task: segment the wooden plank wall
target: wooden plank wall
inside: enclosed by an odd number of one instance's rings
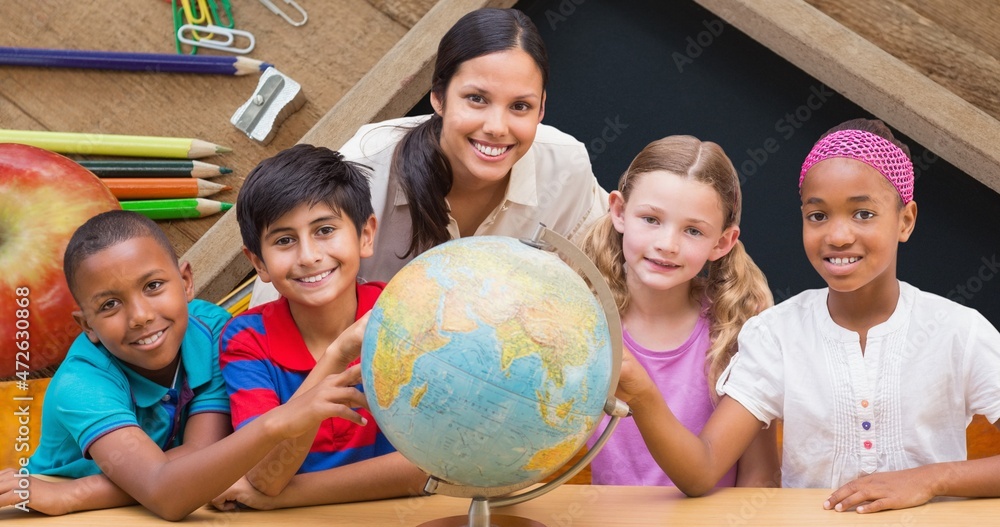
[[[1000,118],[1000,3],[975,0],[883,0],[876,2],[857,0],[807,0],[810,4],[835,20],[935,82],[996,119]]]
[[[264,158],[294,144],[332,108],[433,5],[436,0],[360,0],[300,1],[310,18],[304,26],[293,27],[257,1],[232,2],[236,27],[254,33],[257,47],[247,56],[272,63],[282,72],[301,84],[307,103],[284,122],[272,143],[264,147],[246,137],[229,122],[231,114],[250,97],[257,85],[258,75],[228,76],[13,67],[0,67],[0,128],[187,137],[195,137],[232,147],[234,152],[203,159],[233,168],[235,173],[212,180],[233,186],[234,190],[213,197],[225,201],[234,201],[245,174]],[[0,10],[4,31],[0,32],[0,46],[38,47],[174,53],[170,2],[101,0],[74,2],[40,0],[29,2],[4,2]],[[220,218],[216,216],[203,219],[159,222],[181,256]],[[196,276],[205,276],[205,270],[195,268]],[[204,49],[200,54],[225,54]]]
[[[844,22],[862,26],[881,41],[872,42],[804,0],[695,0],[700,4],[789,61],[996,191],[1000,192],[1000,121],[980,107],[911,66],[905,60],[913,60],[924,69],[939,71],[929,58],[936,58],[947,46],[928,37],[926,27],[935,27],[940,35],[946,27],[962,27],[962,20],[952,17],[939,24],[932,24],[927,17],[903,15],[910,12],[901,0],[868,3],[847,1],[842,4],[853,6],[842,12]],[[984,88],[976,91],[988,97],[991,89],[995,95],[997,77],[988,70],[974,67],[960,73],[968,79],[980,78],[973,83]],[[950,0],[914,0],[912,4],[938,6],[924,13],[944,15],[961,9]],[[997,8],[970,0],[965,6],[985,21],[995,16]],[[971,49],[963,32],[946,40],[953,45],[961,41],[967,52]],[[887,48],[908,49],[903,60],[879,46],[882,41]],[[990,62],[991,55],[970,51],[981,62]],[[882,12],[872,12],[874,4],[895,6]],[[831,11],[843,3],[829,1]],[[909,47],[898,44],[908,39]],[[990,21],[996,28],[997,18]]]

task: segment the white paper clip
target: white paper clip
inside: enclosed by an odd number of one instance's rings
[[[285,3],[290,5],[302,15],[302,21],[296,21],[289,17],[284,11],[279,8],[270,0],[260,0],[261,3],[266,6],[269,10],[285,19],[290,24],[294,26],[299,26],[303,25],[307,22],[308,18],[307,12],[293,0],[284,0]]]
[[[255,39],[252,33],[246,31],[213,25],[184,24],[177,29],[177,39],[182,43],[239,54],[247,54],[255,48]],[[243,47],[236,47],[234,43],[237,37],[246,38],[247,44]],[[190,32],[191,37],[186,36],[184,32]]]

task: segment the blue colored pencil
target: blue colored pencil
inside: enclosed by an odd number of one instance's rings
[[[244,57],[203,55],[191,55],[85,50],[0,47],[0,65],[81,68],[160,72],[241,75],[261,72],[271,65],[261,61]]]

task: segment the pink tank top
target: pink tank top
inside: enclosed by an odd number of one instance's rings
[[[680,422],[694,434],[699,434],[714,409],[709,394],[705,369],[706,354],[710,346],[709,321],[702,315],[688,340],[675,350],[657,351],[646,349],[634,341],[626,329],[624,333],[624,345],[647,371],[665,398],[668,406]],[[634,421],[629,417],[620,421],[618,426],[602,450],[591,463],[592,484],[618,485],[673,486],[672,482],[652,458]],[[728,487],[735,486],[737,468],[733,466],[716,485]],[[589,440],[588,445],[592,445],[596,437]]]

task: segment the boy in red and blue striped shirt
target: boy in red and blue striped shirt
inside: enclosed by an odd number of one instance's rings
[[[339,153],[320,147],[297,145],[261,162],[247,177],[237,201],[237,217],[246,254],[264,282],[271,282],[282,296],[277,300],[257,307],[231,320],[220,338],[220,364],[230,397],[233,425],[237,430],[261,415],[313,387],[327,375],[336,374],[357,363],[357,355],[343,356],[339,347],[329,345],[345,332],[363,333],[367,314],[385,285],[378,282],[359,284],[356,280],[361,258],[371,256],[376,226],[365,167],[345,160]],[[274,508],[387,498],[419,493],[427,476],[394,450],[379,430],[367,409],[358,409],[361,424],[336,416],[317,423],[313,431],[278,445],[241,480],[213,502],[220,509],[240,504],[256,508]],[[355,399],[359,387],[340,387],[345,403]],[[350,405],[344,404],[344,417],[353,417]]]

